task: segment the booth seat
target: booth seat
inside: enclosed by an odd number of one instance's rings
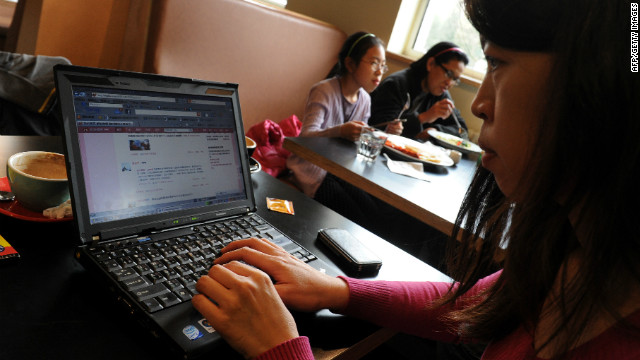
[[[283,9],[248,0],[191,0],[186,3],[182,0],[154,0],[153,4],[145,65],[146,72],[239,84],[239,94],[245,132],[252,126],[268,119],[278,122],[295,114],[302,117],[308,92],[313,84],[324,79],[337,60],[339,50],[346,38],[346,34],[335,26]]]

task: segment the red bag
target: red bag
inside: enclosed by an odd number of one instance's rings
[[[282,147],[285,136],[294,137],[299,135],[302,124],[295,114],[290,117],[279,122],[278,124],[268,119],[254,125],[245,134],[256,142],[256,148],[252,157],[260,163],[263,171],[275,177],[286,169],[286,160],[291,153]]]

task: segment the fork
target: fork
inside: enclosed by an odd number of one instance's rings
[[[407,100],[402,110],[397,117],[397,119],[400,119],[403,113],[408,109],[409,109],[411,101],[410,95],[411,94],[407,92]]]
[[[397,117],[393,120],[388,121],[373,125],[374,127],[378,127],[385,126],[391,123],[398,122],[405,122],[408,120],[406,119],[402,119],[400,118],[405,111],[410,107],[410,101],[411,101],[409,92],[408,94],[407,92],[407,100],[403,108]]]

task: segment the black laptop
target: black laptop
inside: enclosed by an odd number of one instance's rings
[[[74,218],[81,243],[75,255],[87,269],[97,271],[108,283],[109,288],[133,315],[156,336],[166,339],[181,356],[192,358],[206,353],[222,343],[221,337],[191,305],[197,279],[207,272],[222,247],[234,240],[253,236],[264,237],[282,246],[294,255],[320,270],[332,269],[257,215],[236,84],[222,83],[128,72],[72,66],[55,66],[55,76],[62,113],[67,164]]]

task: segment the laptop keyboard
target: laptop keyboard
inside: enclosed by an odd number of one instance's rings
[[[209,223],[180,230],[181,235],[158,240],[147,238],[130,239],[91,247],[89,251],[106,271],[110,273],[147,311],[153,312],[188,301],[196,294],[195,285],[200,277],[207,274],[216,257],[220,255],[220,249],[234,240],[252,237],[263,237],[283,247],[290,253],[299,259],[309,262],[317,258],[305,249],[294,243],[255,214],[231,220]]]

